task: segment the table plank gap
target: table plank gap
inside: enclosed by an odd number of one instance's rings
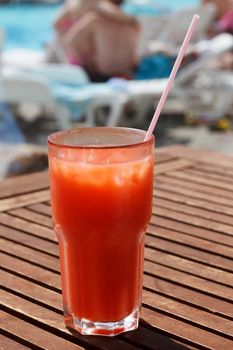
[[[233,206],[232,201],[232,193],[225,189],[214,188],[206,183],[205,185],[200,183],[194,182],[187,176],[185,176],[185,178],[179,175],[183,173],[181,173],[180,172],[178,176],[170,173],[167,173],[162,176],[158,176],[156,179],[160,181],[166,181],[166,183],[173,184],[180,187],[188,190],[197,191],[203,195],[203,197],[206,193],[208,195],[212,195],[222,197],[226,199],[226,201],[228,200],[225,205],[229,205],[231,207]]]
[[[4,284],[1,281],[0,283],[2,289],[5,290],[7,289],[10,293],[17,295],[24,299],[29,300],[35,303],[37,303],[46,308],[48,308],[58,313],[63,314],[62,309],[62,301],[61,294],[43,287],[33,282],[27,280],[22,277],[17,276],[13,273],[0,270],[0,274],[1,278],[0,281],[4,280]]]
[[[51,333],[39,327],[29,323],[17,317],[6,312],[2,312],[2,318],[4,321],[2,325],[3,329],[9,332],[13,332],[17,337],[22,339],[33,344],[39,348],[46,350],[57,350],[55,349],[64,350],[85,350],[81,346],[74,344]]]
[[[166,218],[159,216],[154,215],[151,219],[151,221],[147,230],[149,234],[156,234],[156,231],[166,230],[168,234],[173,233],[183,234],[194,238],[195,237],[207,242],[217,243],[223,246],[233,248],[232,241],[233,238],[231,236],[216,232],[203,228],[193,226],[189,223],[180,222],[172,220],[173,219]]]
[[[221,243],[214,242],[198,237],[194,236],[190,236],[184,233],[178,231],[174,231],[158,226],[153,222],[157,220],[152,219],[149,227],[147,231],[149,236],[153,242],[153,238],[157,238],[185,246],[193,249],[197,249],[201,252],[206,252],[209,254],[213,254],[226,259],[233,262],[232,255],[233,257],[233,247],[220,244]],[[174,226],[176,224],[174,221]],[[199,247],[200,244],[201,250]],[[224,236],[223,239],[224,241]]]
[[[206,203],[206,206],[213,206],[211,207],[217,206],[217,208],[222,208],[227,211],[231,212],[233,207],[232,200],[228,198],[216,195],[215,195],[212,190],[212,194],[203,192],[202,189],[196,188],[192,189],[184,186],[187,185],[181,181],[177,181],[174,179],[170,178],[168,182],[166,178],[157,177],[155,183],[154,198],[156,198],[157,189],[158,190],[165,192],[168,196],[172,194],[176,196],[182,197],[189,200],[197,200]]]
[[[49,185],[49,180],[48,171],[42,171],[42,172],[24,175],[20,175],[16,177],[8,178],[0,182],[0,197],[1,199],[18,195],[27,194],[31,192],[33,192],[41,190],[48,189]],[[15,182],[17,182],[17,186],[15,186]]]
[[[146,259],[160,265],[169,267],[177,271],[185,272],[185,273],[211,281],[216,282],[225,286],[233,287],[233,274],[228,272],[223,271],[216,268],[210,267],[203,264],[191,261],[187,259],[178,257],[168,253],[165,254],[158,250],[154,250],[150,248],[145,248],[145,259]]]
[[[196,162],[194,169],[204,173],[217,174],[228,178],[233,176],[233,168],[231,169],[227,168],[229,167],[220,166],[220,167],[216,164],[217,165],[206,164],[202,162],[198,162],[197,164]]]
[[[49,288],[52,290],[56,292],[61,294],[60,277],[51,272],[45,271],[38,267],[34,267],[30,275],[34,276],[30,278],[25,274],[27,273],[29,264],[23,263],[26,264],[26,271],[19,268],[22,263],[20,265],[18,261],[13,266],[14,270],[12,271],[8,268],[0,267],[5,271],[14,274],[29,281],[39,285],[45,288]],[[146,288],[154,288],[158,285],[156,284],[167,283],[162,281],[158,277],[151,279],[150,275],[152,272],[151,268],[147,267],[148,263],[146,261],[145,266],[145,271],[144,282]],[[211,300],[214,299],[214,312],[216,312],[216,308],[219,303],[218,299],[209,297],[204,297]],[[40,282],[41,277],[45,274],[44,278],[47,282],[47,284],[41,283]],[[171,282],[166,285],[172,285],[172,291],[177,286]],[[226,304],[225,312],[229,311],[229,304]],[[50,285],[55,286],[51,289]],[[0,260],[0,264],[2,265],[1,258]],[[37,279],[33,281],[33,277]],[[6,261],[5,265],[8,267]],[[9,261],[12,262],[13,258]],[[224,312],[221,310],[220,308],[220,312]],[[15,270],[15,265],[17,270]],[[225,304],[223,302],[223,307]],[[55,287],[59,286],[60,288]],[[189,293],[191,292],[189,289]],[[195,291],[194,294],[195,296]]]
[[[202,177],[205,179],[207,179],[219,182],[223,182],[228,184],[232,186],[233,184],[233,178],[232,180],[233,172],[232,173],[232,174],[227,176],[227,175],[224,176],[219,174],[207,172],[204,169],[203,171],[199,169],[199,170],[195,167],[191,169],[185,169],[184,173],[186,174],[190,174],[191,176],[195,176],[199,178]]]
[[[8,241],[0,238],[0,252],[4,253],[12,257],[16,257],[16,258],[30,263],[33,265],[38,266],[58,274],[59,272],[59,259],[42,252],[37,251],[35,257],[35,252],[36,251],[31,248],[25,247],[18,244],[14,242]]]
[[[232,226],[218,222],[213,222],[207,219],[202,218],[200,217],[189,215],[185,213],[176,211],[171,209],[168,210],[157,205],[155,209],[153,206],[153,214],[162,217],[166,218],[171,219],[175,222],[181,222],[192,225],[196,227],[205,228],[212,231],[225,234],[230,236],[233,237],[233,235]]]
[[[46,241],[38,237],[33,236],[20,231],[15,230],[8,227],[3,227],[5,226],[0,225],[0,238],[7,241],[14,243],[15,243],[24,247],[30,248],[37,252],[41,252],[47,255],[58,259],[58,254],[57,247],[56,243],[52,242]]]
[[[190,289],[188,286],[184,286],[176,284],[176,282],[170,281],[163,279],[158,276],[154,276],[150,274],[145,273],[144,278],[145,284],[143,290],[148,290],[154,293],[156,292],[161,295],[169,298],[176,301],[181,302],[190,306],[195,307],[201,310],[220,316],[229,320],[233,321],[233,317],[232,304],[231,302],[221,300],[212,295],[208,295],[199,290]],[[142,302],[146,302],[144,298]]]
[[[33,224],[38,224],[45,227],[52,228],[52,220],[48,216],[40,214],[26,208],[18,208],[20,209],[15,209],[8,212],[9,215],[22,219],[23,219],[28,222],[35,223]]]
[[[157,311],[170,317],[184,322],[199,328],[203,329],[231,340],[233,340],[233,334],[232,321],[216,315],[207,312],[193,306],[188,305],[184,303],[176,301],[161,295],[157,293],[152,293],[149,291],[143,290],[143,306],[152,310]],[[154,303],[155,297],[156,299],[156,303]]]
[[[162,163],[167,162],[173,161],[177,159],[177,157],[172,156],[174,155],[166,154],[161,154],[156,151],[158,150],[155,150],[155,163],[158,164]]]
[[[172,340],[172,339],[161,334],[157,332],[153,331],[149,328],[147,328],[147,324],[144,320],[140,319],[140,323],[141,327],[137,330],[130,332],[125,333],[121,336],[119,336],[125,339],[123,340],[128,339],[134,345],[136,340],[137,341],[143,346],[143,350],[167,350],[165,349],[174,350],[197,350],[197,348],[192,347],[177,341]]]
[[[33,204],[26,207],[28,209],[37,213],[39,213],[47,216],[51,218],[51,207],[46,204],[47,203],[42,202],[42,203]]]
[[[232,272],[232,259],[219,254],[215,254],[209,250],[210,251],[195,248],[192,246],[183,244],[176,241],[173,241],[165,236],[166,237],[159,237],[153,234],[153,238],[151,235],[150,238],[151,238],[149,247],[157,249],[166,253],[170,253],[176,256],[201,263],[206,264],[211,267],[215,267],[224,271]],[[157,230],[160,232],[160,229]],[[162,228],[161,231],[162,233]]]
[[[212,190],[218,189],[228,191],[232,194],[233,190],[233,184],[229,184],[225,182],[223,183],[214,180],[208,179],[204,178],[206,177],[201,176],[193,175],[187,170],[188,171],[183,170],[182,172],[180,171],[175,171],[169,172],[169,176],[170,176],[184,180],[191,182],[197,183],[198,184],[211,186],[214,189]]]
[[[56,336],[60,334],[64,339],[65,336],[64,331],[67,332],[64,328],[62,320],[62,316],[57,315],[54,320],[52,316],[52,311],[49,311],[49,313],[47,316],[44,308],[42,311],[40,307],[40,314],[35,318],[36,313],[34,312],[37,310],[38,306],[27,301],[19,300],[15,295],[16,300],[13,302],[12,298],[7,302],[8,306],[4,306],[7,312],[11,313],[15,316],[17,316],[41,328],[45,328],[47,331],[56,332]],[[174,339],[178,339],[176,340],[187,342],[186,333],[194,334],[193,340],[195,339],[197,340],[190,343],[190,339],[188,344],[195,346],[195,341],[197,346],[198,342],[205,343],[209,337],[219,344],[220,340],[221,340],[225,350],[225,348],[229,343],[228,339],[223,338],[216,335],[205,330],[200,329],[198,330],[199,338],[197,336],[197,329],[193,326],[181,321],[171,318],[173,324],[177,325],[182,324],[182,329],[179,329],[178,334],[180,336],[177,336],[177,330],[173,333],[165,334]],[[24,308],[24,312],[22,315],[20,311],[22,306],[22,302],[27,303],[28,307],[26,314],[25,315],[25,306]],[[155,325],[155,320],[154,316],[151,321],[146,316],[145,320],[151,322],[150,328]],[[148,312],[153,310],[143,308],[142,315],[148,315]],[[160,320],[164,318],[164,314],[158,312]],[[96,340],[92,337],[85,337],[91,342]],[[13,309],[12,307],[17,301],[17,307]],[[125,349],[122,347],[115,347],[112,349]],[[161,331],[158,326],[159,322],[156,325],[158,331]],[[28,312],[34,317],[32,318],[28,316]],[[102,345],[101,349],[105,349],[103,342]],[[168,329],[170,326],[170,321],[167,325]],[[166,320],[170,320],[168,316],[166,316]],[[46,323],[48,319],[50,320],[49,324]],[[0,290],[1,297],[4,296]],[[54,329],[54,321],[56,325]],[[118,340],[114,339],[114,343]],[[9,302],[11,306],[9,309]],[[153,315],[156,313],[153,311]],[[215,349],[214,347],[209,349]],[[61,330],[63,334],[61,334]]]
[[[18,297],[19,296],[13,295],[10,299],[8,294],[3,290],[0,289],[0,294],[1,298],[4,302],[2,308],[4,311],[12,316],[29,324],[56,337],[61,340],[65,341],[69,344],[77,344],[82,346],[86,349],[92,350],[138,350],[142,348],[135,346],[123,341],[117,337],[112,338],[110,337],[97,337],[83,336],[76,332],[74,337],[66,328],[63,321],[63,316],[57,314],[50,310],[45,309],[40,306]],[[48,350],[53,350],[49,348]],[[70,348],[66,348],[64,350],[68,349]],[[60,347],[57,348],[60,350]]]
[[[155,163],[154,171],[155,175],[166,173],[172,171],[174,171],[187,168],[193,166],[193,163],[187,160],[178,158],[178,159],[164,163],[163,163],[156,165]]]
[[[199,263],[203,265],[203,269],[206,266],[211,268],[215,268],[219,270],[225,272],[230,273],[232,272],[231,263],[229,266],[228,261],[227,261],[221,257],[218,257],[217,261],[213,261],[213,258],[209,255],[204,252],[197,251],[188,247],[184,247],[179,245],[178,246],[175,244],[171,244],[167,245],[163,240],[158,239],[158,243],[157,247],[153,245],[147,245],[146,248],[151,249],[152,249],[156,252],[160,252],[164,254],[170,254],[174,256],[182,259],[186,259],[191,262],[195,262]]]
[[[224,340],[228,340],[227,344],[229,344],[233,341],[233,337],[232,336],[220,331],[215,328],[211,327],[211,328],[201,323],[197,323],[187,319],[186,317],[182,317],[173,313],[167,311],[155,306],[151,307],[150,306],[150,305],[142,303],[143,307],[144,308],[153,312],[157,312],[161,315],[165,316],[166,317],[170,317],[173,321],[174,323],[175,319],[177,321],[184,322],[186,326],[188,325],[192,326],[195,330],[199,330],[205,331],[209,333],[209,337],[217,336],[221,339]],[[230,324],[232,323],[231,321],[224,319]],[[221,317],[217,316],[215,316],[219,318]]]
[[[205,218],[222,223],[229,224],[233,225],[233,218],[232,220],[233,212],[233,208],[225,208],[218,206],[211,205],[205,202],[198,201],[192,200],[186,197],[181,198],[180,196],[175,196],[169,193],[165,193],[157,189],[156,194],[155,202],[156,206],[166,208],[172,209],[179,212],[186,213],[192,216],[196,216],[201,218]]]
[[[7,272],[12,273],[17,276],[25,279],[29,281],[37,284],[41,286],[52,290],[56,292],[61,293],[60,281],[60,277],[58,274],[40,267],[35,265],[33,265],[29,262],[21,260],[15,257],[13,257],[5,253],[0,252],[0,269],[1,269]]]
[[[145,266],[145,273],[154,278],[155,278],[154,283],[156,283],[156,278],[159,278],[168,282],[174,283],[178,285],[198,292],[205,293],[205,294],[216,298],[220,300],[223,300],[229,303],[233,302],[232,288],[220,285],[218,283],[207,281],[195,276],[192,276],[180,271],[176,271],[176,275],[171,268],[154,263],[146,260],[144,264]]]
[[[15,229],[22,232],[35,237],[42,239],[46,241],[49,241],[54,244],[54,243],[57,244],[57,239],[55,234],[52,228],[45,227],[37,224],[14,216],[12,216],[6,213],[0,213],[0,225],[3,224],[5,228],[8,227],[12,229]]]
[[[24,341],[21,340],[23,339],[18,338],[11,333],[10,332],[6,332],[1,329],[0,330],[0,349],[3,350],[29,350],[27,349],[36,350],[42,350],[37,347],[37,349],[32,345],[34,344],[30,344]]]
[[[208,164],[216,166],[216,165],[220,167],[221,166],[231,169],[233,168],[233,157],[229,155],[225,155],[219,152],[212,151],[204,149],[196,149],[180,145],[171,145],[173,146],[168,146],[160,148],[160,149],[156,151],[161,154],[165,153],[175,157],[186,159],[190,160],[198,164],[200,161],[205,162],[203,163]]]
[[[224,350],[232,350],[232,341],[223,337],[214,334],[202,329],[198,328],[179,320],[177,320],[161,313],[147,308],[142,308],[142,317],[145,321],[149,323],[148,328],[152,327],[160,333],[187,344],[198,348],[202,350],[216,350],[224,348]]]
[[[1,212],[12,209],[18,208],[37,203],[43,202],[47,199],[50,198],[50,194],[49,190],[40,190],[42,191],[33,192],[28,194],[20,195],[14,197],[10,197],[5,199],[1,199],[0,202],[0,212]]]

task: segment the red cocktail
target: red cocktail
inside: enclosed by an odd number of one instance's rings
[[[153,136],[148,142],[143,142],[145,133],[139,130],[120,128],[84,128],[52,134],[49,138],[49,156],[53,221],[59,244],[61,266],[62,286],[65,320],[66,325],[77,330],[83,334],[90,334],[113,335],[136,328],[138,324],[138,317],[141,299],[144,251],[144,235],[151,215],[153,183],[153,157],[154,141]]]

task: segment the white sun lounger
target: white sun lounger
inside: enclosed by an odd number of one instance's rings
[[[207,117],[214,119],[218,118],[226,113],[231,107],[231,102],[230,98],[226,98],[226,94],[232,96],[233,94],[233,89],[228,92],[231,87],[229,83],[227,85],[221,77],[221,71],[212,76],[208,68],[208,64],[210,60],[233,48],[233,37],[229,34],[222,34],[209,42],[208,50],[202,51],[201,57],[182,70],[175,80],[175,86],[171,92],[168,101],[174,100],[179,103],[184,112],[195,111],[195,105],[198,113],[200,113],[202,108]],[[92,100],[92,104],[90,104],[87,113],[87,120],[90,125],[96,125],[98,114],[102,107],[109,106],[109,114],[105,125],[112,126],[123,125],[127,122],[129,126],[129,120],[126,120],[124,110],[128,103],[136,103],[136,109],[134,117],[131,121],[133,125],[141,126],[144,125],[144,119],[149,107],[151,108],[159,99],[166,85],[167,79],[152,79],[154,80],[134,81],[124,82],[121,88],[115,96],[106,95]],[[208,101],[205,100],[206,96]],[[164,108],[166,109],[167,103]]]
[[[192,43],[196,43],[201,40],[206,39],[208,30],[214,18],[216,11],[216,7],[212,4],[205,4],[207,5],[196,7],[188,7],[164,16],[148,17],[142,17],[140,20],[142,28],[138,51],[140,56],[144,56],[150,54],[160,51],[176,55],[178,52],[179,48],[182,43],[190,23],[194,14],[200,14],[200,20],[198,25],[192,38]]]
[[[23,103],[31,103],[39,108],[50,116],[52,116],[58,128],[62,129],[70,127],[70,120],[68,111],[63,106],[58,104],[54,98],[49,82],[45,77],[38,77],[38,75],[26,74],[21,72],[17,72],[8,70],[8,72],[4,71],[0,74],[0,103],[6,103],[12,105],[19,105]]]

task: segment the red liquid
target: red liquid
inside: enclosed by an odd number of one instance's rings
[[[153,160],[151,156],[138,161],[103,165],[69,162],[50,157],[51,186],[53,218],[59,242],[60,253],[64,307],[67,312],[79,319],[85,318],[92,321],[107,322],[121,320],[140,306],[143,267],[144,234],[151,215],[153,179]]]

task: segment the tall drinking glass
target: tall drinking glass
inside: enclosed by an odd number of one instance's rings
[[[144,251],[144,235],[151,216],[152,208],[154,136],[144,143],[145,132],[140,130],[124,128],[80,128],[51,134],[48,139],[49,147],[49,158],[52,210],[54,227],[59,243],[59,247],[65,324],[83,334],[114,335],[137,328],[141,303]]]

